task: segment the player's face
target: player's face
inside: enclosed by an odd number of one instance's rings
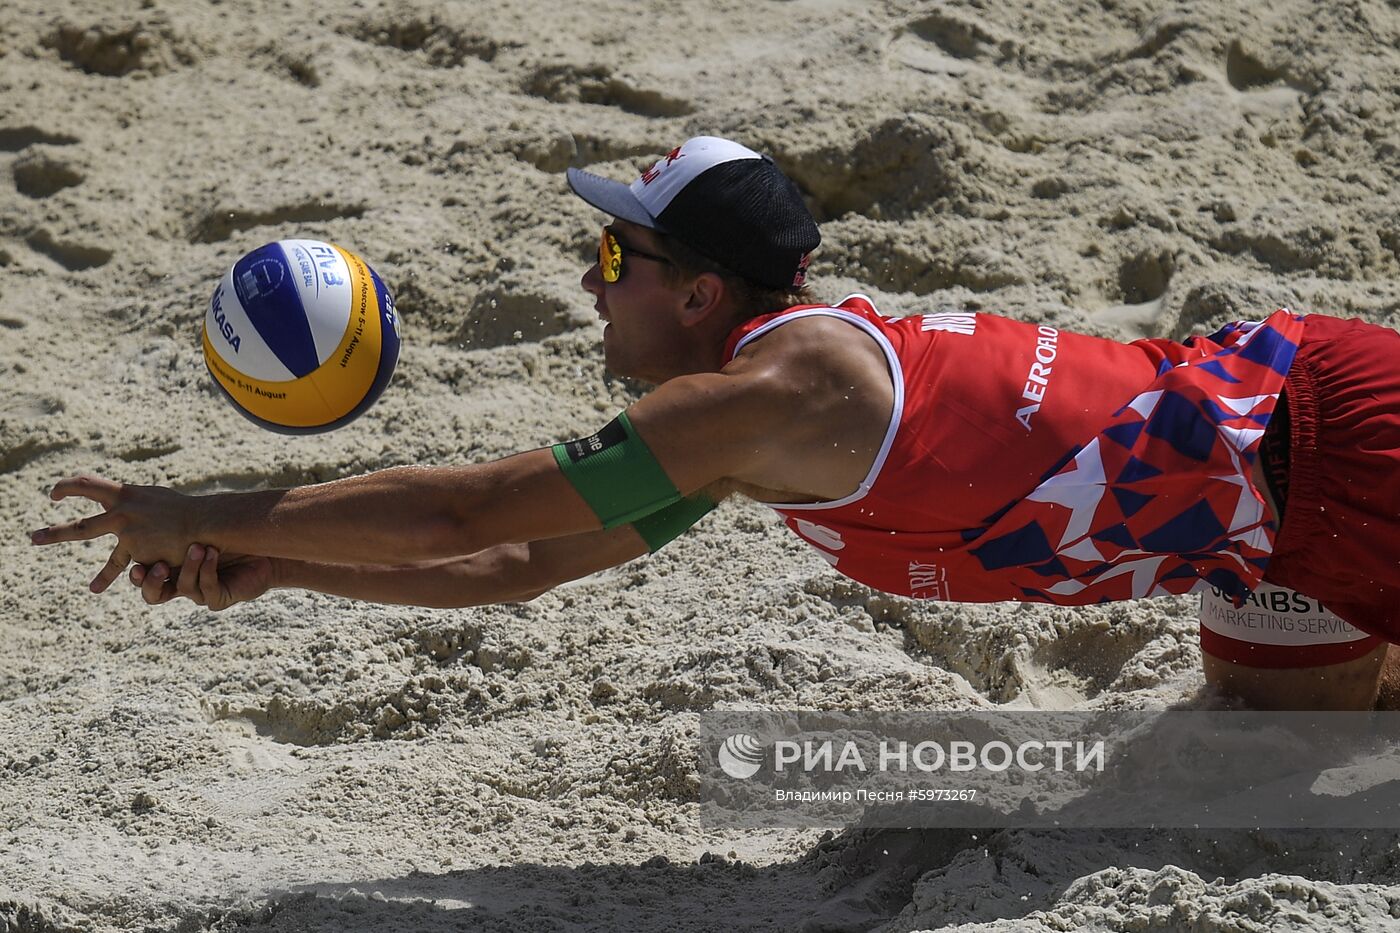
[[[675,313],[684,303],[687,291],[670,283],[664,248],[653,231],[622,220],[613,220],[604,233],[599,257],[583,276],[581,286],[595,298],[595,309],[606,324],[603,340],[606,366],[613,373],[659,384],[674,375],[669,364],[678,358],[676,341],[685,335],[675,322]],[[611,264],[605,276],[603,263]]]

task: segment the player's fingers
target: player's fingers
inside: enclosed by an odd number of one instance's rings
[[[101,477],[85,474],[58,481],[50,492],[50,498],[56,502],[70,496],[80,496],[90,499],[110,508],[123,484]]]
[[[201,566],[207,549],[198,544],[194,544],[189,547],[185,556],[185,560],[181,567],[176,587],[179,594],[197,602],[203,603],[199,590],[199,579]]]
[[[138,563],[133,564],[129,573],[129,579],[132,585],[138,587],[142,586],[148,572],[148,569],[145,565]]]
[[[167,580],[162,587],[156,603],[165,603],[175,598],[178,594],[174,582]]]
[[[112,552],[107,562],[90,584],[90,590],[95,593],[102,593],[121,575],[130,562],[130,555],[120,543]]]
[[[106,512],[100,514],[38,530],[31,533],[31,544],[44,545],[68,541],[89,540],[108,534],[117,534],[122,521],[116,513]]]
[[[169,567],[163,562],[158,562],[149,568],[149,572],[145,576],[145,581],[141,588],[143,599],[149,604],[157,604],[163,601],[162,597],[168,584],[169,576]]]
[[[218,611],[226,607],[218,578],[218,552],[216,548],[211,547],[206,550],[201,566],[199,577],[201,593],[204,599],[204,604],[214,611]]]

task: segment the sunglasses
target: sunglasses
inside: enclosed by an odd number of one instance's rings
[[[673,261],[666,257],[646,252],[630,246],[624,247],[614,234],[610,227],[605,226],[602,230],[598,259],[603,280],[609,284],[617,283],[622,277],[624,270],[624,254],[654,261],[674,266]]]

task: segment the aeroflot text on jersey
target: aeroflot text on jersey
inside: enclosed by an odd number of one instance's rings
[[[1031,418],[1040,408],[1046,394],[1058,350],[1059,331],[1052,327],[1041,325],[1037,330],[1035,359],[1030,366],[1021,399],[1031,403],[1017,410],[1016,418],[1028,432],[1032,430]]]

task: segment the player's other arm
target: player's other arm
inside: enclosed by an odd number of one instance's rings
[[[439,608],[454,608],[529,601],[561,584],[622,564],[647,553],[647,545],[630,525],[616,528],[531,542],[499,545],[469,556],[438,561],[425,565],[356,567],[289,561],[282,563],[279,586],[314,590],[368,601]]]
[[[472,555],[404,565],[381,564],[353,565],[266,557],[222,556],[216,548],[192,545],[183,564],[172,572],[164,562],[133,568],[130,578],[148,604],[160,604],[182,596],[215,611],[258,598],[273,589],[303,589],[378,603],[450,608],[528,601],[558,585],[625,562],[648,552],[648,543],[630,525],[613,529],[522,544],[503,544]]]

